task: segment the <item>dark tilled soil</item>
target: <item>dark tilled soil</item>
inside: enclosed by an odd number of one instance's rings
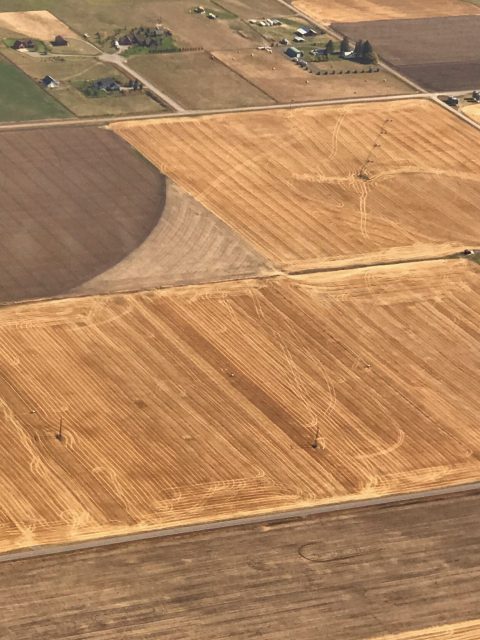
[[[472,62],[464,63],[460,62],[432,64],[398,66],[397,70],[401,73],[429,91],[456,91],[477,89],[480,85],[480,57],[478,62]]]
[[[0,574],[0,636],[14,640],[83,640],[87,638],[107,640],[212,640],[261,638],[267,640],[362,640],[442,625],[455,625],[478,617],[480,568],[479,495],[475,494],[428,502],[324,515],[301,520],[265,525],[254,525],[119,545],[68,554],[1,564]]]
[[[462,90],[476,87],[479,82],[480,57],[478,43],[480,36],[480,16],[455,16],[440,18],[386,20],[350,23],[337,23],[333,26],[340,32],[346,34],[353,40],[368,39],[382,58],[402,73],[427,89],[435,91]]]
[[[111,131],[88,127],[0,133],[0,303],[62,295],[116,264],[143,242],[159,219],[165,203],[165,178]]]

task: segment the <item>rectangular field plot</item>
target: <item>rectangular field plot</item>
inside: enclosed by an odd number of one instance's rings
[[[238,107],[261,106],[276,103],[271,97],[204,51],[166,54],[133,56],[129,61],[130,66],[160,89],[179,102],[183,107],[201,109],[230,108]]]
[[[351,22],[375,20],[390,20],[395,19],[467,15],[480,15],[480,9],[467,0],[401,0],[342,0],[330,0],[322,2],[318,0],[294,0],[293,5],[298,9],[307,13],[319,22],[330,23],[340,21]]]
[[[88,84],[100,79],[112,77],[126,85],[129,79],[110,64],[106,64],[87,57],[74,56],[58,57],[33,56],[5,48],[1,53],[19,67],[37,83],[48,74],[60,83],[59,87],[49,91],[51,96],[68,109],[77,117],[112,115],[116,116],[142,114],[152,114],[164,111],[164,107],[150,97],[143,91],[127,93],[123,92],[101,92],[97,97],[88,97],[82,90]]]
[[[480,246],[480,134],[426,99],[362,105],[281,110],[157,121],[118,123],[111,127],[219,217],[245,237],[279,267],[292,271],[324,266],[449,254],[471,245]]]
[[[480,10],[478,15],[400,20],[384,20],[364,22],[340,22],[333,25],[337,30],[355,40],[361,39],[370,41],[379,55],[407,77],[431,91],[441,91],[471,89],[477,88],[480,66],[477,42],[480,36]]]
[[[57,638],[108,640],[122,640],[216,640],[253,638],[252,629],[261,640],[460,640],[477,640],[480,636],[477,587],[480,576],[480,493],[427,501],[346,511],[264,524],[248,525],[133,542],[2,564],[0,575],[0,633],[5,639],[30,640],[34,637],[53,638],[47,635],[53,627]],[[241,601],[241,610],[231,603]]]
[[[301,102],[365,96],[380,96],[412,93],[412,87],[382,69],[379,73],[368,73],[368,66],[336,59],[332,61],[309,64],[312,74],[295,64],[284,53],[284,48],[274,48],[272,55],[264,51],[244,49],[232,51],[215,51],[213,55],[231,69],[280,103]],[[324,71],[330,73],[335,70],[335,75],[323,75]]]
[[[11,64],[0,59],[0,121],[22,121],[74,117],[71,113],[52,97],[44,91],[22,72]]]
[[[479,475],[478,388],[480,381],[479,317],[480,309],[480,267],[467,259],[365,269],[291,278],[282,277],[141,294],[45,302],[0,309],[1,403],[0,434],[1,550],[216,519],[348,499],[403,492],[475,480]],[[54,437],[63,418],[63,440]]]

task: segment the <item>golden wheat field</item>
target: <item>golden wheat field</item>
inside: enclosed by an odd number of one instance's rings
[[[291,271],[325,266],[448,254],[472,244],[480,245],[480,133],[428,100],[409,100],[363,105],[284,110],[111,124],[111,128],[125,139],[214,213],[241,234],[278,267]]]
[[[0,551],[42,543],[51,543],[216,519],[465,482],[478,478],[480,445],[478,426],[480,267],[465,258],[292,277],[283,276],[133,294],[34,303],[0,308],[0,493]],[[54,438],[63,418],[63,441]],[[310,446],[318,435],[318,448]]]
[[[358,0],[294,0],[293,4],[299,10],[309,14],[313,19],[323,23],[342,22],[351,22],[375,20],[421,18],[455,16],[460,15],[472,15],[480,13],[479,7],[467,0],[411,0]]]
[[[0,12],[0,28],[6,29],[13,32],[42,40],[52,40],[55,36],[60,35],[71,38],[78,38],[78,36],[65,24],[48,11],[42,10],[38,11]]]
[[[442,625],[395,634],[390,634],[373,638],[370,640],[477,640],[480,636],[480,620],[469,620],[465,621]]]

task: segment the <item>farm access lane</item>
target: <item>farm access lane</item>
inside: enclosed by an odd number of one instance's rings
[[[129,66],[119,54],[110,54],[102,53],[98,58],[99,60],[113,65],[119,68],[128,75],[132,76],[143,84],[152,93],[168,106],[177,112],[185,113],[185,108],[166,94],[158,89],[158,88],[143,76]]]

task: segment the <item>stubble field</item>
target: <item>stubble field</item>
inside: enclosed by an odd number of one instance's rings
[[[261,275],[271,272],[263,257],[240,236],[177,185],[169,180],[111,131],[92,127],[77,128],[66,127],[49,130],[0,132],[1,159],[0,164],[0,185],[3,197],[0,213],[0,304],[28,299],[127,291]]]
[[[327,266],[449,254],[472,244],[480,246],[479,198],[480,194],[480,134],[428,100],[411,100],[376,104],[273,111],[134,123],[117,123],[110,126],[164,172],[244,237],[277,266],[290,271]]]
[[[400,2],[396,0],[328,0],[328,2],[321,2],[317,0],[294,0],[293,4],[297,9],[305,12],[320,22],[328,23],[342,21],[390,20],[395,19],[466,15],[480,15],[479,7],[465,0],[427,0],[420,2],[416,0],[404,0]]]
[[[460,259],[299,277],[246,281],[144,294],[55,301],[0,309],[1,400],[0,421],[0,487],[3,498],[0,519],[0,550],[229,517],[258,512],[442,486],[479,478],[477,411],[480,358],[477,327],[480,310],[480,268],[472,262]],[[53,437],[63,417],[63,442]],[[318,449],[310,447],[318,431]]]
[[[56,35],[61,35],[65,38],[70,39],[77,39],[80,37],[72,31],[68,26],[48,11],[42,10],[32,11],[0,12],[0,28],[4,29],[33,38],[49,41],[54,39]]]
[[[284,53],[284,48],[275,48],[272,54],[262,51],[245,49],[237,50],[216,51],[212,54],[227,66],[279,103],[301,102],[367,96],[379,96],[412,93],[412,87],[382,69],[379,73],[368,73],[368,67],[344,61],[317,63],[311,63],[310,68],[313,73],[308,73],[293,63]],[[343,74],[316,76],[317,71],[329,71],[334,68]],[[348,70],[348,75],[343,73]]]
[[[129,60],[129,66],[177,101],[185,108],[198,109],[217,109],[260,106],[274,104],[274,99],[225,65],[220,62],[205,51],[162,54],[160,64],[152,64],[151,56],[143,55],[133,56]]]

